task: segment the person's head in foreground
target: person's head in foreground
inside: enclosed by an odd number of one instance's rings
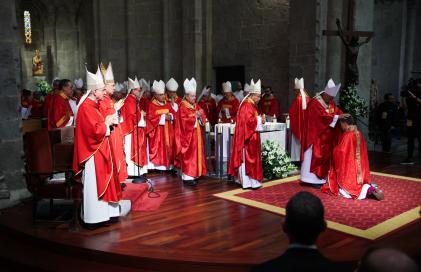
[[[324,219],[324,208],[320,199],[316,196],[308,192],[302,191],[293,196],[288,202],[286,208],[286,216],[283,228],[284,232],[288,235],[291,244],[314,245],[320,233],[326,229],[326,223]]]
[[[361,259],[355,272],[415,272],[419,271],[416,263],[409,257],[404,253],[395,249],[389,248],[379,248],[375,249],[368,249]]]

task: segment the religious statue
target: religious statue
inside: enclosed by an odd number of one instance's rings
[[[35,53],[32,59],[32,68],[33,76],[40,76],[44,75],[44,67],[40,53],[39,49],[37,49],[36,48]]]
[[[372,36],[368,36],[363,42],[359,42],[359,35],[351,35],[349,40],[344,33],[341,26],[340,20],[336,18],[336,22],[338,29],[339,35],[346,47],[346,68],[347,66],[346,73],[346,86],[352,85],[356,85],[355,86],[359,84],[359,75],[357,61],[359,50],[360,47],[370,41]]]

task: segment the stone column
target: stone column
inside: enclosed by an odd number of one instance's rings
[[[183,67],[183,71],[182,75],[183,79],[187,77],[190,78],[195,76],[198,86],[202,86],[203,62],[203,27],[202,0],[183,0],[182,5],[182,37],[183,59],[182,63]]]
[[[417,0],[407,0],[407,22],[406,27],[405,58],[405,62],[404,83],[406,83],[408,79],[412,76],[411,72],[412,72],[414,56],[415,34],[416,25],[417,7]]]
[[[170,14],[169,10],[170,6],[169,0],[163,0],[163,5],[162,3],[163,11],[163,19],[162,17],[163,22],[162,27],[163,25],[163,46],[162,50],[163,50],[162,54],[163,58],[162,65],[162,69],[163,73],[164,81],[169,79],[171,77],[170,72],[170,64],[169,43],[169,32]]]
[[[326,79],[331,78],[336,82],[337,81],[343,82],[344,79],[341,77],[342,73],[342,66],[343,62],[342,55],[343,44],[339,36],[326,36],[327,43],[326,62]],[[343,18],[343,1],[331,0],[328,1],[327,20],[327,30],[337,30],[336,22],[336,18],[339,18],[345,28],[345,24]]]
[[[213,74],[212,51],[213,53],[212,46],[212,13],[213,9],[212,4],[212,0],[205,0],[205,5],[204,9],[205,17],[205,24],[204,30],[205,28],[204,39],[204,47],[205,51],[204,56],[204,71],[202,80],[204,84],[214,84],[213,79]]]
[[[357,87],[360,95],[368,104],[370,100],[370,89],[372,77],[372,41],[369,42],[360,47],[359,52],[358,58],[357,62],[359,70],[359,84]],[[355,0],[355,6],[354,29],[356,31],[373,31],[374,11],[374,0]],[[359,129],[363,132],[366,139],[368,139],[368,127],[363,124],[359,124]],[[368,125],[368,118],[364,118],[363,122]]]
[[[0,59],[2,64],[0,67],[0,82],[2,82],[2,87],[0,95],[0,155],[0,168],[3,172],[4,178],[0,178],[0,198],[7,198],[0,200],[0,208],[12,205],[16,203],[21,199],[30,196],[23,178],[23,152],[21,129],[21,120],[19,114],[20,94],[19,96],[20,82],[19,72],[20,66],[20,57],[19,50],[20,46],[17,39],[17,29],[15,0],[0,0]]]
[[[203,66],[203,39],[202,34],[203,36],[202,22],[203,18],[202,11],[202,0],[195,0],[194,5],[194,61],[195,65],[194,66],[194,75],[193,75],[196,79],[198,86],[203,86],[202,80]]]

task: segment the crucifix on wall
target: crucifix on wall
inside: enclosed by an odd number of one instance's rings
[[[364,31],[354,31],[353,27],[354,25],[354,13],[355,5],[354,0],[349,0],[348,5],[348,30],[343,30],[339,19],[336,19],[336,24],[338,28],[336,31],[332,30],[324,30],[322,35],[329,36],[339,36],[346,48],[346,59],[345,82],[345,86],[355,85],[355,86],[359,84],[359,74],[357,62],[360,47],[370,41],[374,34],[374,32]],[[360,42],[360,38],[362,38],[365,37],[366,39]]]

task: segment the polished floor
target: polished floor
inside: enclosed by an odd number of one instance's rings
[[[75,232],[69,232],[67,224],[32,223],[31,201],[0,212],[0,263],[12,269],[19,269],[63,271],[78,270],[99,271],[247,271],[254,265],[280,255],[288,247],[288,240],[281,228],[283,217],[269,212],[223,200],[212,195],[239,187],[224,181],[208,178],[200,180],[199,185],[195,187],[184,186],[179,178],[168,175],[155,175],[151,177],[157,191],[169,192],[169,196],[157,212],[134,212],[114,224],[92,231],[81,228]],[[317,244],[324,255],[336,261],[355,263],[370,246],[393,246],[406,252],[419,261],[421,257],[421,221],[419,220],[377,240],[372,241],[331,230],[325,231],[320,237]],[[399,164],[405,157],[375,152],[370,154],[371,168],[375,171],[421,178],[421,165],[403,166]]]

